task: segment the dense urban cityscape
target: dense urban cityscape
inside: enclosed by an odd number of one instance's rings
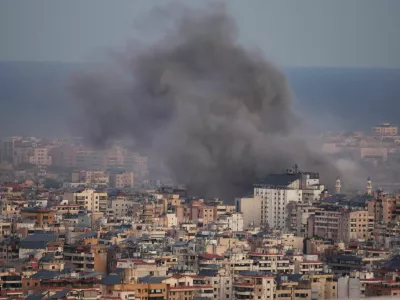
[[[81,139],[52,140],[33,137],[11,137],[1,140],[1,183],[0,187],[1,209],[1,268],[0,287],[1,299],[183,299],[278,299],[282,300],[317,299],[355,299],[378,296],[400,296],[400,197],[393,182],[385,190],[373,183],[374,174],[365,179],[365,189],[356,193],[344,193],[340,177],[333,183],[321,183],[319,174],[296,165],[279,174],[267,174],[264,180],[254,183],[252,195],[240,195],[231,203],[216,199],[200,199],[181,186],[174,186],[165,179],[151,178],[151,157],[131,151],[121,143],[99,150],[85,146]],[[346,152],[373,165],[396,161],[400,147],[398,127],[386,124],[372,128],[371,133],[331,134],[324,137],[323,150],[331,155]]]
[[[290,0],[205,0],[197,1],[163,0],[63,0],[0,0],[0,300],[329,300],[400,300],[400,55],[400,0],[354,0],[350,1]]]

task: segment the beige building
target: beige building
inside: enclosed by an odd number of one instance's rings
[[[72,182],[77,183],[83,183],[87,185],[97,184],[104,185],[108,185],[109,183],[109,176],[102,171],[93,171],[83,170],[79,172],[73,172],[71,176],[71,178]]]
[[[340,226],[339,226],[341,219],[341,212],[337,211],[328,211],[320,210],[315,212],[315,214],[309,217],[308,224],[308,237],[314,237],[312,236],[322,237],[338,241],[340,237]]]
[[[233,286],[234,299],[253,299],[270,300],[274,299],[275,284],[273,276],[259,275],[251,275],[247,276],[243,275],[238,275],[235,279]]]
[[[338,288],[338,284],[334,277],[334,274],[307,274],[303,279],[310,280],[311,284],[311,288],[313,293],[312,298],[314,300],[337,299]]]
[[[12,232],[12,227],[13,227],[11,222],[1,221],[0,222],[0,238],[1,240],[7,238],[11,236]]]
[[[274,300],[311,300],[312,292],[309,284],[304,283],[296,281],[290,281],[288,276],[282,275],[284,276],[280,276],[280,280],[276,282],[276,284],[274,296]]]
[[[119,197],[118,199],[114,199],[109,201],[108,209],[107,213],[111,216],[118,218],[122,217],[127,216],[130,209],[131,203],[126,197]]]
[[[341,217],[340,226],[340,240],[344,242],[344,243],[348,243],[353,240],[362,240],[366,241],[370,239],[373,235],[374,225],[374,215],[369,213],[368,211],[363,210],[361,211],[352,211],[343,213]]]
[[[134,176],[133,172],[125,172],[123,173],[115,174],[111,174],[109,175],[110,179],[110,186],[113,188],[132,188],[134,185]]]
[[[29,163],[36,165],[43,166],[47,166],[52,164],[52,157],[50,156],[49,149],[44,147],[36,147],[38,148],[33,148],[30,150],[29,157]]]
[[[388,196],[383,196],[385,197],[378,197],[372,200],[368,201],[368,213],[373,216],[376,222],[381,223],[388,224],[392,220],[394,209],[395,211],[396,205],[396,199]]]
[[[243,215],[243,226],[245,229],[250,227],[253,226],[260,226],[261,224],[261,208],[263,199],[259,196],[253,196],[255,197],[247,198],[242,198],[236,199],[236,209],[237,211],[242,213]]]
[[[384,161],[386,161],[388,156],[388,150],[387,148],[377,147],[362,147],[364,148],[360,148],[360,154],[361,158],[370,158],[381,159]]]
[[[158,264],[154,261],[147,261],[135,259],[120,259],[116,261],[116,267],[124,270],[124,283],[128,283],[127,284],[136,282],[140,278],[149,275],[155,276],[157,277],[166,276],[168,270],[167,266],[163,266]]]
[[[295,236],[294,234],[282,234],[281,237],[281,242],[285,250],[286,249],[297,249],[302,250],[304,246],[303,244],[304,238],[299,236]]]
[[[107,204],[108,196],[106,192],[98,192],[94,190],[90,189],[86,189],[78,192],[65,192],[63,196],[63,200],[68,200],[68,204],[76,204],[89,210],[95,212],[101,212],[105,213],[107,210],[108,202]]]
[[[167,213],[164,218],[164,223],[165,227],[169,228],[176,227],[178,224],[178,220],[176,214],[171,213]]]
[[[378,126],[372,128],[372,134],[375,136],[398,136],[398,127],[396,126],[394,126],[388,123],[385,123]]]
[[[74,264],[77,269],[81,271],[98,272],[107,272],[107,248],[103,245],[81,245],[75,244],[73,245],[66,245],[64,248],[64,262]]]

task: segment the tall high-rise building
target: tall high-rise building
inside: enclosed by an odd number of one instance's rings
[[[254,185],[254,196],[260,196],[262,200],[260,209],[261,213],[261,223],[270,227],[283,229],[287,224],[287,205],[291,202],[309,202],[318,201],[321,193],[324,189],[324,185],[319,183],[319,174],[310,172],[299,172],[297,165],[293,170],[289,170],[284,174],[274,174],[269,176],[264,180]]]

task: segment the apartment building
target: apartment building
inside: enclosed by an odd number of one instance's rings
[[[140,278],[149,275],[160,277],[167,275],[168,267],[164,265],[157,264],[154,260],[147,261],[138,259],[117,259],[115,267],[124,270],[124,283],[128,284],[136,282]]]
[[[26,147],[26,146],[24,147],[15,147],[13,153],[13,164],[14,166],[18,166],[21,164],[25,163],[29,163],[30,155],[31,151],[31,147]]]
[[[306,255],[303,260],[298,260],[294,262],[295,267],[294,269],[294,273],[299,274],[319,274],[323,273],[324,267],[324,263],[318,259],[318,256],[314,255]]]
[[[168,299],[173,300],[195,299],[194,298],[194,297],[198,297],[201,299],[210,299],[206,297],[213,297],[213,294],[214,290],[212,286],[206,286],[202,285],[196,286],[197,285],[193,286],[182,286],[170,287],[168,290]]]
[[[193,203],[191,207],[191,220],[196,223],[200,223],[201,224],[206,225],[216,220],[216,211],[214,206],[211,206],[205,205],[201,202],[197,202],[199,203]]]
[[[79,213],[80,209],[80,205],[74,204],[63,204],[59,205],[55,205],[51,207],[51,211],[52,211],[56,214],[60,215],[67,214],[71,214],[75,215]]]
[[[312,236],[322,237],[338,241],[341,236],[340,231],[341,211],[336,211],[320,210],[315,212],[315,214],[309,217],[308,224],[308,237],[314,237]]]
[[[258,252],[252,252],[248,254],[249,258],[255,261],[257,265],[257,269],[260,271],[275,273],[285,273],[290,274],[294,272],[294,264],[290,262],[289,258],[283,254],[275,251],[272,249],[267,252],[256,253]]]
[[[274,295],[274,300],[298,300],[302,299],[311,300],[312,291],[311,290],[310,284],[308,281],[307,283],[301,282],[301,277],[297,275],[289,275],[284,274],[276,276],[276,281]]]
[[[130,207],[132,206],[132,202],[130,201],[125,197],[118,197],[120,198],[109,200],[108,203],[108,207],[107,214],[115,218],[119,218],[122,217],[127,216],[130,211]]]
[[[242,213],[243,219],[244,228],[247,229],[254,226],[260,226],[262,222],[261,218],[262,214],[261,208],[262,206],[263,200],[262,196],[254,195],[254,197],[245,197],[236,199],[236,211]]]
[[[104,171],[95,171],[83,170],[79,172],[74,172],[71,174],[71,178],[72,182],[77,183],[83,183],[87,185],[96,185],[94,184],[101,185],[108,185],[109,183],[109,176],[107,173],[106,175]]]
[[[289,170],[284,174],[274,174],[269,176],[264,180],[254,185],[254,196],[259,196],[262,198],[261,209],[261,224],[267,225],[270,227],[280,229],[285,229],[287,225],[287,205],[291,202],[304,202],[317,201],[320,197],[321,192],[324,190],[324,185],[319,183],[319,173],[303,172],[299,172],[297,165],[293,170]]]
[[[324,273],[317,274],[313,273],[314,274],[308,274],[303,276],[303,279],[311,282],[311,290],[312,292],[311,299],[314,300],[337,299],[338,293],[338,284],[334,274],[330,274]]]
[[[392,219],[394,215],[394,213],[396,209],[396,198],[391,196],[387,195],[386,196],[379,193],[378,194],[373,200],[368,201],[367,205],[368,209],[368,213],[374,217],[375,222],[380,223],[388,224]]]
[[[287,223],[286,227],[289,231],[294,233],[298,236],[305,237],[307,236],[307,232],[308,220],[310,216],[314,215],[316,211],[320,210],[320,208],[313,206],[308,203],[298,202],[292,202],[287,205]]]
[[[29,153],[29,163],[40,166],[48,166],[52,164],[52,158],[50,154],[50,150],[49,148],[41,147],[37,147],[35,148],[31,148],[30,152]]]
[[[379,125],[372,128],[372,135],[377,136],[385,137],[388,136],[398,136],[398,126],[391,125],[390,123],[385,123],[380,125]]]
[[[239,213],[225,213],[227,214],[219,215],[216,221],[217,226],[222,230],[226,230],[227,229],[238,232],[239,231],[243,231],[244,227],[243,216],[243,214]]]
[[[102,272],[107,272],[107,248],[103,245],[85,245],[75,244],[67,245],[67,243],[64,247],[64,262],[74,264],[77,269],[81,271]]]
[[[1,240],[5,239],[11,236],[13,232],[13,226],[12,222],[4,221],[0,220],[0,240]],[[0,257],[1,259],[1,254]]]
[[[340,240],[346,243],[346,244],[353,240],[360,240],[367,241],[373,237],[374,225],[374,216],[367,211],[362,210],[360,211],[354,211],[344,212],[341,217],[340,226]]]
[[[110,186],[113,188],[118,188],[116,189],[125,188],[130,188],[134,187],[134,173],[132,172],[125,172],[116,174],[111,174],[109,175],[110,181]]]
[[[274,293],[275,285],[273,276],[269,276],[259,272],[243,272],[243,273],[235,277],[233,284],[234,299],[249,299],[274,300]]]
[[[51,149],[50,153],[52,157],[52,164],[59,167],[70,168],[75,167],[76,165],[76,155],[77,151],[76,147],[75,147],[68,145],[61,145]]]
[[[68,201],[68,204],[76,204],[91,211],[96,212],[101,212],[105,213],[107,211],[108,203],[108,196],[107,192],[103,192],[90,189],[86,189],[84,190],[79,190],[75,192],[65,192],[63,195],[63,199]]]
[[[49,209],[35,208],[25,208],[20,211],[21,216],[27,219],[31,219],[35,221],[37,225],[41,226],[45,225],[52,224],[55,222],[55,216],[54,212]]]

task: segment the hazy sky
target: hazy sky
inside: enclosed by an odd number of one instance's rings
[[[239,23],[241,39],[247,44],[261,48],[269,58],[285,66],[351,66],[374,67],[400,67],[400,0],[238,0],[229,2],[229,8]],[[165,4],[167,1],[132,0],[0,0],[0,60],[35,61],[83,61],[90,60],[109,47],[123,47],[132,34],[135,19],[145,16],[155,4]],[[185,3],[202,2],[192,0]]]

